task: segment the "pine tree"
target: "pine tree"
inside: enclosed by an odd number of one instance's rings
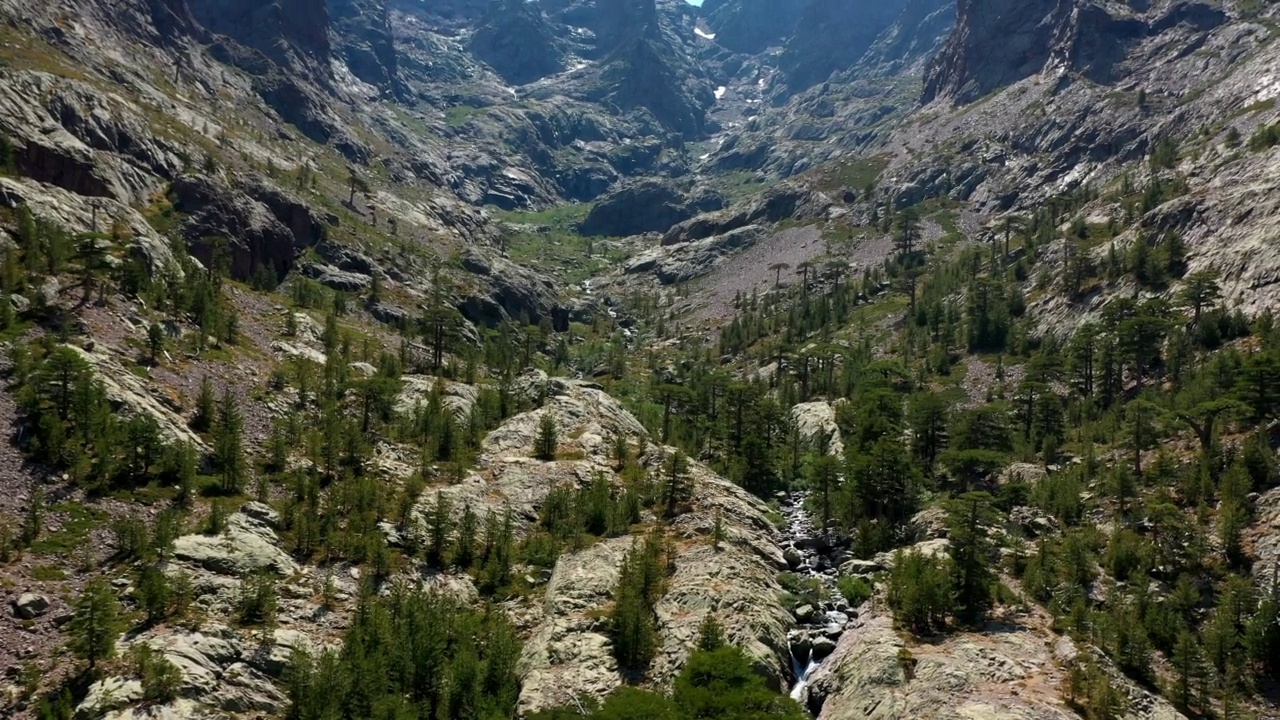
[[[958,499],[949,510],[948,518],[951,538],[950,550],[956,598],[956,617],[967,622],[975,622],[990,607],[992,600],[992,585],[996,581],[991,567],[992,544],[987,535],[986,527],[991,521],[990,496],[985,493],[969,493]]]
[[[728,645],[724,629],[712,613],[707,613],[699,627],[699,637],[696,647],[699,652],[713,652]]]
[[[1200,694],[1206,671],[1202,651],[1196,638],[1189,632],[1185,630],[1179,635],[1173,650],[1172,663],[1175,673],[1172,691],[1172,699],[1175,706],[1184,713],[1191,713],[1193,708],[1199,707]]]
[[[427,561],[430,566],[438,568],[444,568],[449,560],[450,544],[450,531],[452,523],[451,505],[448,498],[438,491],[435,495],[433,506],[428,524],[428,538]]]
[[[214,458],[221,477],[220,483],[223,494],[233,495],[241,492],[246,478],[247,466],[243,446],[243,420],[238,403],[231,390],[227,388],[218,404],[216,421],[214,425]]]
[[[88,662],[90,670],[94,670],[99,662],[114,657],[116,650],[116,641],[120,634],[119,604],[115,593],[104,578],[97,578],[86,586],[75,604],[75,614],[69,623],[70,645],[72,652],[78,657]]]
[[[558,441],[558,430],[554,415],[550,411],[545,411],[540,418],[534,445],[534,458],[548,462],[555,460],[557,455]]]
[[[164,351],[164,331],[158,323],[152,323],[148,329],[148,341],[149,359],[152,365],[158,364],[159,358]]]
[[[20,539],[22,546],[29,547],[38,539],[42,531],[45,505],[43,488],[38,485],[33,487],[31,497],[29,501]]]
[[[692,490],[687,472],[688,468],[688,461],[682,450],[677,449],[669,457],[663,470],[663,486],[662,501],[667,517],[675,516],[679,505],[687,501],[692,495]]]
[[[211,379],[206,375],[202,379],[196,404],[196,411],[190,424],[193,429],[199,432],[208,432],[213,426],[217,410],[217,403]]]

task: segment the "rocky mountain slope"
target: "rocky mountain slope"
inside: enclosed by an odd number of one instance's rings
[[[380,598],[423,587],[508,624],[518,639],[510,713],[585,715],[624,685],[662,693],[681,683],[711,620],[765,682],[819,718],[974,717],[1196,717],[1274,714],[1268,570],[1274,559],[1273,329],[1277,277],[1277,9],[1239,1],[708,0],[700,9],[677,0],[77,0],[0,3],[0,332],[6,388],[0,394],[0,583],[10,610],[0,627],[0,714],[16,717],[287,717],[301,706],[300,659],[343,647]],[[977,554],[990,562],[983,613],[959,605],[928,621],[910,620],[896,547],[956,570]],[[621,615],[639,547],[663,570],[642,604],[647,656],[636,666]],[[106,588],[119,615],[105,644],[82,641],[94,589]],[[955,503],[987,490],[969,526]]]

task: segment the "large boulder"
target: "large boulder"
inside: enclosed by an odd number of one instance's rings
[[[23,593],[12,602],[13,613],[15,617],[25,620],[32,620],[47,613],[51,605],[49,598],[43,595],[34,593]]]
[[[244,577],[260,572],[268,572],[287,577],[298,571],[298,565],[281,547],[274,528],[273,514],[264,512],[255,503],[249,503],[243,510],[228,517],[226,531],[219,535],[189,535],[176,538],[172,552],[177,560],[187,562],[213,573],[238,577]]]
[[[792,409],[792,417],[801,435],[811,439],[826,437],[828,453],[843,458],[843,440],[836,418],[835,408],[828,400],[796,404]]]

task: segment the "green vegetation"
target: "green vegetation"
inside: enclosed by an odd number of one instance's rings
[[[573,707],[561,708],[532,715],[529,720],[571,720],[575,718],[587,718],[591,720],[681,720],[707,719],[738,720],[749,718],[775,718],[781,720],[799,720],[807,715],[797,703],[768,689],[762,677],[755,672],[752,661],[741,649],[731,646],[717,646],[721,641],[709,640],[705,627],[700,649],[691,656],[675,682],[670,696],[625,686],[612,692],[602,704],[589,699]]]
[[[653,531],[641,542],[636,542],[623,561],[617,586],[614,592],[614,606],[610,614],[610,623],[617,660],[622,669],[642,677],[657,650],[657,623],[654,607],[664,591],[665,575],[663,564],[664,544],[661,531]]]
[[[460,128],[471,122],[472,120],[485,114],[487,110],[483,108],[479,108],[465,105],[460,105],[449,108],[446,112],[446,124],[451,128]]]
[[[117,640],[122,630],[119,603],[115,593],[104,579],[98,579],[89,583],[81,593],[75,604],[75,613],[68,626],[71,639],[70,648],[77,657],[87,662],[90,670],[96,670],[99,662],[109,660],[115,656]]]
[[[519,689],[517,667],[521,646],[517,634],[497,607],[477,610],[446,597],[398,587],[385,597],[365,597],[354,616],[340,649],[316,654],[296,653],[288,675],[289,719],[294,720],[319,720],[336,717],[381,718],[429,717],[495,720],[513,717]]]

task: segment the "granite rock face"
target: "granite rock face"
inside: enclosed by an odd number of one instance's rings
[[[399,95],[403,89],[399,77],[398,60],[385,0],[328,0],[328,11],[334,31],[335,55],[341,56],[352,73],[358,78],[385,93]]]
[[[469,41],[469,49],[476,58],[485,62],[507,81],[517,85],[526,84],[563,70],[565,51],[564,44],[557,30],[543,13],[539,4],[518,0],[493,0],[485,16]]]
[[[699,214],[722,209],[726,204],[725,198],[719,193],[704,187],[686,191],[671,181],[659,179],[643,179],[621,185],[597,201],[578,229],[582,234],[590,236],[626,236],[653,232],[664,233],[673,226]]]

